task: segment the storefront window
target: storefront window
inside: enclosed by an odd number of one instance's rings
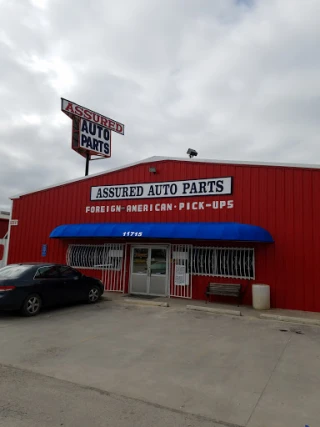
[[[124,251],[124,244],[107,244],[105,245],[69,245],[67,253],[67,263],[70,267],[102,270],[121,270]]]
[[[193,251],[190,253],[189,262],[189,271],[194,275],[199,275],[221,277],[255,279],[254,264],[254,249],[250,248],[234,248],[212,247],[193,247]]]

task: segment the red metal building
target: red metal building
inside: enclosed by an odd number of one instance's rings
[[[211,282],[240,283],[246,288],[244,303],[251,304],[251,285],[257,283],[271,285],[271,307],[320,311],[320,276],[317,263],[320,252],[320,204],[318,194],[320,171],[316,166],[274,165],[154,157],[140,162],[97,175],[87,177],[13,198],[11,226],[8,263],[27,261],[66,262],[102,278],[107,290],[198,299],[204,299],[206,286]]]
[[[9,225],[10,213],[6,211],[2,211],[1,209],[0,214],[0,239],[3,239],[6,235],[8,231],[9,227]]]
[[[7,237],[9,226],[10,213],[6,211],[0,210],[0,269],[4,264],[5,266],[6,249],[7,245]]]

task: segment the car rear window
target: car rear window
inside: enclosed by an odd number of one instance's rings
[[[7,266],[0,269],[0,279],[5,279],[18,278],[31,268],[29,267],[31,266],[21,265],[14,265],[10,266]]]

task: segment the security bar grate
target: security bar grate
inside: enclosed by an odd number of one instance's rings
[[[103,265],[105,257],[106,257],[104,245],[69,245],[67,252],[67,264],[73,267],[78,268],[92,269],[97,270],[102,270],[101,265]]]
[[[192,268],[191,270],[193,275],[223,277],[232,278],[255,279],[255,271],[254,264],[255,266],[254,248],[237,248],[215,247],[200,247],[198,246],[193,248],[192,263]]]
[[[171,268],[170,270],[171,274],[170,281],[170,296],[190,299],[192,296],[192,274],[189,272],[192,271],[192,264],[193,260],[192,253],[192,245],[172,245],[171,250]]]
[[[73,267],[78,268],[92,270],[100,270],[102,273],[102,280],[107,291],[118,291],[123,292],[124,287],[125,271],[124,272],[126,252],[124,244],[110,243],[111,244],[99,245],[69,245],[67,252],[67,264]]]
[[[124,291],[124,287],[126,272],[126,252],[127,254],[126,246],[123,244],[110,243],[104,245],[105,251],[104,265],[102,265],[103,271],[103,278],[102,280],[105,285],[105,289],[108,291],[122,292]]]

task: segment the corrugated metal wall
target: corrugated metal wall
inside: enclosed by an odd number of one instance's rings
[[[49,232],[58,225],[67,223],[124,222],[162,222],[233,221],[262,226],[271,232],[275,240],[275,245],[253,245],[256,249],[256,283],[266,283],[271,285],[272,306],[276,307],[320,311],[320,296],[318,258],[320,252],[319,231],[320,202],[317,191],[320,183],[320,170],[283,167],[236,165],[226,165],[168,160],[149,164],[142,164],[109,174],[84,180],[25,196],[14,201],[12,219],[19,219],[19,225],[11,227],[11,236],[9,262],[26,261],[41,261],[41,244],[48,244],[47,261],[65,262],[65,253],[69,242],[49,239]],[[90,202],[90,186],[183,180],[233,176],[233,194],[229,196],[209,196],[144,200],[124,200],[116,202]],[[147,204],[203,201],[234,200],[234,209],[177,210],[158,212],[134,212],[85,213],[86,206]],[[193,298],[202,298],[208,278],[193,277]],[[149,171],[149,165],[157,167],[157,173],[152,175]],[[251,302],[249,291],[246,302]]]

